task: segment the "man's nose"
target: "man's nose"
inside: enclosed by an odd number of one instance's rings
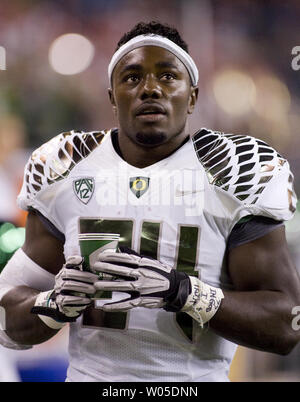
[[[155,77],[148,75],[150,76],[147,76],[142,86],[141,93],[141,99],[143,100],[147,98],[159,99],[161,96],[161,90],[160,86]]]

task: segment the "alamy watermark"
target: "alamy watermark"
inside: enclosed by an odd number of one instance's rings
[[[1,305],[0,308],[0,330],[5,330],[6,328],[6,317],[5,310]]]
[[[300,46],[294,46],[292,49],[291,53],[293,57],[292,59],[291,66],[294,71],[296,71],[300,70]]]
[[[292,321],[292,329],[296,331],[298,331],[300,328],[300,306],[294,306],[292,310],[291,314],[295,316]]]
[[[0,46],[0,70],[6,70],[6,49],[2,46]]]
[[[144,176],[136,176],[132,175],[125,163],[119,163],[118,170],[118,174],[108,169],[102,169],[101,174],[97,179],[101,182],[101,186],[94,192],[93,178],[86,178],[84,182],[75,179],[74,186],[74,191],[77,197],[83,202],[88,202],[90,198],[95,197],[98,203],[102,208],[114,206],[123,207],[134,206],[141,206],[165,209],[166,213],[171,208],[178,208],[178,212],[183,213],[189,217],[201,216],[204,208],[204,172],[190,169],[160,169],[153,174],[147,174],[146,168],[143,172]]]

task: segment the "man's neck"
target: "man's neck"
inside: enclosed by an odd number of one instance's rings
[[[121,135],[115,132],[113,142],[116,152],[129,164],[138,168],[144,168],[148,166],[152,165],[169,156],[173,153],[183,145],[189,140],[189,135],[187,134],[184,136],[180,135],[175,137],[171,140],[166,143],[159,146],[153,147],[148,147],[140,145],[134,142],[125,135]]]

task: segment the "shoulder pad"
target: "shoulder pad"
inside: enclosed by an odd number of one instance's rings
[[[27,198],[34,198],[38,192],[47,186],[67,177],[72,169],[83,159],[87,157],[102,141],[106,133],[105,131],[95,132],[71,131],[59,134],[33,152],[25,168],[23,187],[27,194]]]
[[[219,187],[235,197],[244,204],[259,204],[263,193],[267,187],[272,188],[276,181],[278,180],[283,184],[280,178],[284,175],[286,183],[284,196],[289,202],[289,209],[292,214],[295,210],[296,197],[293,188],[293,176],[289,169],[289,165],[287,161],[271,147],[266,143],[251,136],[243,135],[226,134],[205,129],[201,129],[192,138],[197,157],[205,169],[210,183]],[[283,187],[280,191],[284,191]]]

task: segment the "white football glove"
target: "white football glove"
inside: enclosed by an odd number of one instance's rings
[[[83,258],[80,256],[70,256],[66,261],[62,268],[56,276],[54,289],[47,292],[40,293],[37,298],[34,306],[31,311],[33,314],[38,314],[42,320],[42,316],[50,317],[54,320],[62,323],[75,321],[81,314],[92,302],[91,297],[94,295],[95,291],[94,283],[98,280],[98,275],[83,270]],[[46,320],[48,324],[50,320]]]
[[[93,270],[104,275],[109,274],[113,276],[114,280],[100,280],[94,283],[95,289],[103,291],[115,291],[128,293],[130,297],[119,301],[105,304],[101,307],[104,311],[126,311],[135,307],[158,308],[162,308],[167,311],[174,312],[183,311],[190,315],[202,326],[212,318],[219,308],[224,295],[221,289],[208,285],[196,277],[190,276],[183,272],[177,271],[168,265],[153,259],[141,256],[132,250],[126,249],[127,253],[115,253],[107,252],[99,254],[99,260],[93,266]]]
[[[93,271],[100,273],[113,274],[114,280],[110,281],[100,280],[94,283],[95,289],[103,291],[115,291],[129,293],[130,297],[117,302],[107,303],[102,306],[103,311],[126,311],[134,307],[163,308],[168,311],[179,311],[183,306],[190,292],[191,288],[189,277],[186,273],[177,271],[167,265],[156,260],[140,256],[131,250],[134,254],[109,252],[101,253],[98,261],[92,267]]]

